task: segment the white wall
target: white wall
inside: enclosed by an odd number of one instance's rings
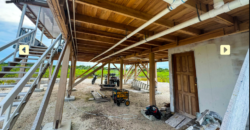
[[[172,54],[181,53],[183,52],[194,51],[195,55],[195,63],[196,67],[199,102],[200,113],[207,109],[214,111],[218,113],[223,117],[227,108],[232,93],[243,63],[245,57],[249,46],[249,32],[242,33],[226,36],[219,38],[199,43],[190,44],[188,45],[169,49],[170,82],[171,104],[174,104],[173,80],[172,73],[173,68],[172,63]],[[231,45],[231,56],[220,56],[220,45]],[[174,105],[171,105],[171,111],[174,112]]]

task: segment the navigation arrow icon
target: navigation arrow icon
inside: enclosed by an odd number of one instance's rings
[[[224,53],[226,53],[228,49],[224,47]]]
[[[26,48],[25,47],[22,49],[25,54],[26,52]]]
[[[230,55],[231,51],[231,49],[230,45],[221,45],[220,50],[220,54],[223,55]]]

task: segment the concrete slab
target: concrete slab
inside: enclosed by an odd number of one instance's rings
[[[67,97],[66,96],[64,101],[75,101],[75,96],[71,96],[69,98]]]
[[[63,121],[60,128],[56,130],[71,130],[71,120],[69,121]],[[42,129],[43,130],[54,130],[53,127],[53,122],[49,122],[51,123],[46,123]]]
[[[41,89],[35,88],[34,92],[43,92],[44,90],[44,88],[39,88]]]

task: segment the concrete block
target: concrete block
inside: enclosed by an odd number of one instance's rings
[[[67,97],[66,96],[64,101],[75,101],[75,96],[71,96],[69,98]]]
[[[69,121],[63,121],[60,128],[56,130],[71,130],[71,120]],[[54,130],[53,127],[53,122],[49,122],[51,123],[46,123],[42,129],[43,130]]]
[[[44,88],[35,88],[34,92],[43,92],[44,90]]]

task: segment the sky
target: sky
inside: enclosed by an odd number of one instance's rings
[[[2,46],[15,39],[21,15],[21,11],[13,4],[7,4],[6,5],[5,0],[0,0],[0,46]],[[0,60],[1,60],[13,52],[14,52],[14,48],[12,47],[10,47],[0,52]],[[35,28],[35,25],[25,16],[24,22],[23,23],[23,27],[31,28]],[[157,68],[169,68],[169,66],[168,62],[161,62],[157,63]],[[89,62],[77,62],[77,65],[93,66],[97,63]],[[44,34],[43,39],[43,43],[48,46],[51,44],[51,39],[48,39]],[[41,35],[41,31],[39,29],[36,34],[36,38],[39,39],[40,39]],[[4,62],[12,61],[13,60],[11,56],[9,59]],[[119,69],[119,65],[120,64],[116,65]],[[115,66],[111,65],[112,68]],[[56,64],[56,62],[53,63]]]

